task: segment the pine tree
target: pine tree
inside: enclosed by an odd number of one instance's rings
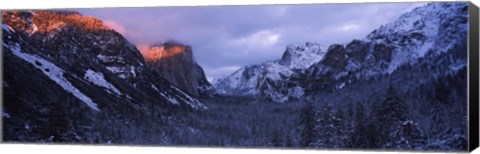
[[[349,104],[347,107],[347,112],[345,115],[343,120],[345,124],[344,128],[345,142],[344,140],[345,147],[353,147],[353,138],[352,140],[354,134],[353,134],[355,130],[355,123],[354,114],[355,116],[353,105],[354,107],[353,103],[349,103]]]
[[[426,137],[423,132],[417,124],[407,116],[408,112],[406,106],[402,100],[398,96],[395,90],[392,86],[389,86],[386,96],[384,100],[381,104],[376,110],[376,130],[378,133],[375,144],[377,148],[398,149],[421,149],[426,143]]]
[[[450,90],[452,90],[448,87],[452,87],[448,85],[447,86],[448,82],[445,78],[439,78],[437,82],[435,82],[435,98],[440,102],[445,103],[449,103],[450,99]]]
[[[286,140],[286,144],[285,147],[290,148],[294,147],[293,146],[293,143],[292,139],[290,135],[290,134],[291,133],[287,134]]]
[[[331,106],[327,104],[325,104],[322,108],[322,109],[319,115],[319,119],[317,121],[317,127],[316,125],[315,130],[317,133],[316,140],[314,144],[315,147],[338,148],[339,135],[340,135],[338,130],[340,126],[339,127],[340,122],[339,119],[334,116],[332,110]]]
[[[337,134],[337,138],[338,138],[335,144],[337,144],[334,146],[338,148],[342,148],[346,147],[346,142],[348,138],[348,131],[347,127],[348,125],[345,114],[342,108],[338,108],[336,113],[335,115],[336,121],[335,119],[334,124],[336,127],[337,128],[335,133]]]
[[[299,125],[300,127],[300,146],[303,147],[310,147],[314,140],[315,116],[315,111],[313,106],[311,102],[307,102],[301,110],[300,117]]]
[[[275,130],[272,135],[271,138],[269,145],[274,147],[278,147],[283,146],[282,142],[283,142],[281,138],[281,134],[279,130]]]
[[[353,148],[367,148],[369,144],[368,143],[368,137],[366,132],[367,132],[365,117],[365,110],[364,106],[360,103],[357,103],[356,106],[355,111],[354,128],[353,132],[351,136],[351,143]]]
[[[432,109],[432,115],[431,119],[432,119],[430,127],[432,137],[436,136],[441,135],[444,130],[446,130],[445,119],[444,115],[440,107],[439,102],[435,102],[435,103]]]
[[[418,124],[410,120],[407,120],[397,127],[397,129],[392,132],[390,136],[393,140],[389,141],[385,146],[386,148],[405,149],[413,149],[417,150],[422,149],[425,144],[426,146],[426,137],[422,131],[419,127]]]
[[[375,121],[376,127],[375,129],[378,134],[375,140],[375,147],[380,148],[382,147],[393,139],[389,138],[391,132],[397,128],[403,122],[407,120],[407,110],[404,104],[401,100],[397,95],[395,89],[390,85],[387,90],[386,96],[384,100],[381,104],[376,107],[375,116]]]

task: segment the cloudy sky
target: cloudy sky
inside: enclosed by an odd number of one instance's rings
[[[393,21],[402,14],[425,3],[365,3],[361,4],[355,4],[279,5],[235,6],[214,6],[180,7],[124,8],[108,8],[82,9],[76,10],[85,15],[99,17],[106,24],[121,33],[130,41],[139,46],[143,46],[169,40],[176,40],[192,46],[195,59],[204,69],[209,79],[225,76],[243,66],[260,63],[269,60],[279,59],[285,50],[286,45],[295,43],[314,42],[319,43],[327,47],[334,43],[344,44],[355,38],[359,39],[363,38],[369,33],[383,24]]]

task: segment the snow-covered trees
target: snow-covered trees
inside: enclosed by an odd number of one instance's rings
[[[387,90],[386,96],[384,100],[380,105],[375,108],[375,120],[376,130],[378,134],[376,138],[375,146],[379,148],[383,148],[406,149],[415,149],[419,148],[425,144],[426,138],[423,132],[415,122],[409,118],[408,113],[409,113],[404,102],[399,98],[395,89],[390,85]]]
[[[421,150],[426,143],[426,137],[423,132],[419,127],[418,124],[410,120],[406,120],[408,121],[405,121],[390,133],[389,138],[390,136],[390,141],[387,142],[387,143],[383,146],[387,148],[402,149],[410,149]]]
[[[355,114],[352,124],[353,122],[354,128],[353,126],[353,131],[350,137],[351,143],[351,147],[356,148],[366,148],[368,147],[368,143],[367,128],[365,118],[365,111],[364,106],[360,103],[356,103],[358,104],[355,104]]]
[[[330,105],[326,104],[324,104],[320,112],[318,113],[319,117],[317,120],[317,124],[315,128],[316,136],[314,137],[316,137],[315,141],[313,145],[316,147],[333,148],[331,147],[337,148],[339,145],[341,140],[340,139],[342,134],[341,133],[341,122],[334,114]]]
[[[366,148],[399,149],[423,149],[427,143],[427,136],[421,126],[409,116],[409,112],[406,104],[399,96],[399,92],[389,85],[383,98],[377,103],[372,105],[370,109],[366,109],[363,102],[350,103],[346,108],[348,113],[343,112],[345,107],[341,106],[333,106],[329,103],[325,102],[317,102],[318,110],[314,111],[315,107],[311,103],[307,103],[300,114],[301,146],[303,147],[308,146],[322,148]],[[441,121],[442,117],[438,115],[433,118]],[[373,112],[368,115],[368,111]]]
[[[387,138],[394,129],[404,121],[407,119],[406,114],[407,111],[405,106],[398,96],[397,96],[395,91],[391,85],[387,90],[386,96],[384,100],[380,103],[375,106],[374,110],[375,120],[374,119],[375,125],[375,130],[377,134],[375,141],[375,146],[380,148],[384,146],[388,141],[389,143],[389,138]]]
[[[440,135],[446,128],[444,113],[443,112],[440,108],[440,104],[436,103],[435,103],[432,110],[432,114],[430,127],[430,131],[431,137],[434,137]]]
[[[307,102],[301,110],[300,117],[299,125],[300,133],[300,146],[303,147],[307,147],[311,146],[314,140],[315,118],[315,112],[314,107],[311,102]]]

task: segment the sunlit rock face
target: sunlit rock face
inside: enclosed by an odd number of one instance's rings
[[[203,70],[195,61],[193,57],[192,48],[187,45],[172,41],[170,41],[163,43],[158,43],[150,46],[147,52],[142,52],[148,67],[152,70],[156,72],[161,75],[161,77],[167,80],[182,90],[195,97],[199,97],[201,93],[207,89],[211,89],[211,86],[206,77]]]
[[[94,17],[88,16],[82,16],[79,12],[59,11],[39,11],[11,11],[2,13],[3,22],[11,27],[14,31],[19,32],[25,32],[31,35],[34,33],[41,33],[43,34],[55,32],[67,26],[75,27],[82,30],[89,32],[97,32],[111,30],[113,29],[103,24],[103,21]]]
[[[162,43],[158,43],[151,46],[150,47],[147,52],[146,51],[143,55],[146,61],[152,62],[159,61],[160,61],[167,58],[176,56],[180,56],[183,58],[180,60],[185,60],[192,61],[193,59],[192,50],[190,46],[185,45],[171,41],[171,42]]]

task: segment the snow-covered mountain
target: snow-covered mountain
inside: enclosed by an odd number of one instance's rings
[[[112,125],[128,125],[144,116],[148,116],[154,119],[173,115],[168,112],[208,109],[199,100],[163,78],[159,72],[149,69],[138,49],[121,35],[103,24],[101,20],[91,17],[83,16],[75,12],[28,11],[2,11],[2,32],[3,36],[2,49],[4,72],[2,84],[4,90],[2,115],[10,115],[4,121],[6,126],[4,131],[6,140],[27,141],[75,141],[94,142],[95,134],[83,135],[78,133],[94,133],[99,131],[91,129],[97,128],[111,131],[111,128],[100,128]],[[30,134],[25,136],[13,134]],[[71,131],[76,133],[73,137]],[[82,139],[81,136],[89,137]]]
[[[369,34],[363,39],[359,40],[355,40],[345,45],[337,44],[330,46],[324,59],[306,70],[304,79],[315,80],[315,84],[303,85],[310,88],[321,88],[323,84],[327,84],[343,78],[367,79],[375,75],[388,74],[392,73],[399,67],[406,64],[415,65],[419,58],[425,58],[425,56],[435,56],[450,50],[455,46],[465,42],[467,36],[468,16],[468,3],[455,2],[453,3],[430,3],[424,6],[418,7],[409,12],[403,14],[395,21],[382,26]],[[338,88],[342,87],[347,83],[343,82],[337,84]],[[451,65],[458,65],[457,62]]]
[[[303,69],[307,68],[311,66],[313,62],[317,62],[318,61],[324,56],[325,52],[325,47],[321,46],[322,45],[315,43],[307,42],[303,45],[304,44],[294,44],[287,46],[287,48],[279,62],[280,65],[288,67],[290,69]]]
[[[273,100],[281,102],[288,100],[288,97],[282,97],[283,93],[302,93],[302,89],[284,90],[283,87],[277,84],[284,83],[287,79],[293,75],[309,67],[320,60],[325,55],[324,49],[321,45],[308,42],[304,44],[293,44],[288,46],[281,59],[273,61],[269,61],[261,64],[248,66],[241,68],[230,75],[224,78],[217,79],[212,82],[219,94],[228,95],[256,95],[264,92],[264,90],[268,90]],[[283,88],[281,89],[275,89],[283,91],[282,94],[275,94],[273,87]]]
[[[4,104],[2,113],[10,117],[4,120],[9,127],[4,130],[5,134],[26,133],[31,139],[16,135],[12,136],[7,135],[4,139],[15,140],[37,140],[63,136],[70,131],[83,133],[92,131],[83,129],[92,128],[96,125],[102,126],[106,120],[115,123],[114,121],[130,119],[140,114],[157,115],[172,109],[189,110],[199,110],[208,108],[195,98],[160,77],[158,73],[148,69],[142,56],[135,46],[118,33],[108,27],[103,25],[101,20],[91,17],[86,17],[74,12],[30,11],[32,12],[4,11],[2,15],[2,30],[3,36],[2,49],[4,72],[4,78],[2,84],[4,91],[3,100]],[[57,126],[59,121],[84,122],[85,128],[68,125]],[[51,130],[52,126],[63,129],[53,133],[37,131],[38,129]],[[22,127],[24,123],[37,129],[36,132]],[[102,123],[86,122],[99,120],[100,116],[104,119]]]
[[[281,60],[245,67],[224,78],[215,81],[214,85],[221,94],[236,95],[253,95],[263,100],[270,100],[276,102],[285,102],[291,98],[300,97],[306,91],[317,90],[328,87],[325,85],[334,85],[334,88],[343,88],[354,79],[368,79],[376,75],[390,74],[403,65],[417,63],[419,58],[424,58],[428,55],[432,57],[452,49],[466,40],[468,15],[468,3],[455,2],[451,3],[431,3],[416,8],[403,14],[396,21],[384,25],[375,30],[362,39],[356,39],[346,45],[338,44],[330,45],[327,50],[322,49],[318,44],[294,45],[288,47]],[[463,64],[453,62],[451,67],[458,67]]]
[[[101,20],[91,17],[86,17],[74,12],[58,12],[34,11],[32,12],[2,12],[3,19],[2,28],[4,33],[3,50],[5,58],[35,65],[27,69],[33,72],[43,69],[43,75],[38,75],[37,77],[55,81],[57,84],[47,84],[43,86],[50,86],[59,85],[85,103],[90,104],[110,103],[112,102],[98,100],[94,101],[85,90],[98,89],[119,98],[124,98],[124,101],[143,103],[145,98],[149,98],[152,103],[158,101],[175,105],[187,106],[196,109],[207,108],[197,100],[167,82],[154,72],[148,69],[139,51],[121,35],[103,24]],[[6,67],[18,67],[9,63],[4,63]],[[101,107],[97,108],[91,108],[95,110],[101,110]],[[9,84],[10,79],[3,82]],[[13,71],[7,73],[14,75]],[[45,71],[47,69],[53,71]],[[18,78],[10,78],[14,80]],[[84,89],[78,87],[86,87]]]

